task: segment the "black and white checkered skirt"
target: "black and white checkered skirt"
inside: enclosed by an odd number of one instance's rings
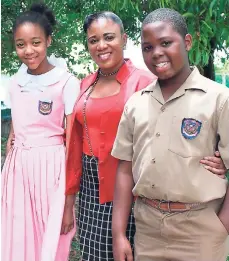
[[[98,160],[90,156],[83,154],[83,172],[81,180],[79,199],[78,227],[79,231],[79,237],[80,247],[82,255],[82,260],[87,261],[109,261],[113,260],[112,245],[112,235],[111,231],[112,213],[113,203],[109,202],[102,204],[99,203],[99,191],[98,168]],[[127,229],[127,237],[130,241],[133,247],[133,242],[135,231],[134,218],[132,214],[129,219],[129,223]]]

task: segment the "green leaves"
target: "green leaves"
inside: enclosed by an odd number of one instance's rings
[[[195,16],[193,13],[189,12],[185,13],[182,15],[184,18],[194,18]]]
[[[209,14],[211,18],[212,16],[213,9],[216,4],[218,0],[215,0],[211,1],[209,8]]]
[[[85,36],[82,27],[85,16],[97,11],[110,10],[116,13],[123,20],[124,26],[128,35],[134,42],[138,42],[140,38],[140,23],[145,17],[149,13],[157,8],[166,7],[174,9],[181,13],[187,22],[189,30],[193,37],[193,47],[189,54],[190,62],[203,68],[208,63],[209,57],[213,54],[215,49],[226,49],[229,45],[229,0],[133,0],[91,0],[87,1],[79,0],[45,0],[46,3],[53,9],[58,21],[58,25],[53,36],[53,42],[49,52],[66,59],[71,70],[77,63],[84,64],[86,70],[90,71],[92,67],[88,66],[90,59],[89,55],[85,49],[79,49],[84,53],[78,54],[79,50],[72,49],[76,44],[85,45]],[[2,0],[2,71],[11,74],[16,71],[19,64],[15,54],[11,31],[13,22],[18,14],[26,9],[34,0]],[[81,75],[85,75],[85,72],[77,72]]]

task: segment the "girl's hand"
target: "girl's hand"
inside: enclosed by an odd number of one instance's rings
[[[216,151],[215,154],[215,156],[209,156],[205,157],[201,160],[200,161],[204,166],[205,168],[214,174],[218,175],[219,177],[224,179],[227,172],[227,170],[220,156],[220,155],[219,151]]]

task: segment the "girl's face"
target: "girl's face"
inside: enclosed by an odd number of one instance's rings
[[[49,65],[47,58],[47,49],[52,41],[50,36],[47,38],[43,29],[40,25],[27,22],[20,25],[17,28],[14,35],[14,40],[17,54],[20,60],[28,67],[29,71],[33,74],[41,74],[46,72]]]
[[[101,69],[105,73],[113,72],[114,71],[121,67],[124,58],[123,53],[123,47],[125,46],[127,37],[126,34],[121,34],[120,26],[109,19],[104,18],[100,18],[91,24],[87,31],[87,38],[88,48],[91,56],[94,61]]]
[[[176,77],[180,76],[185,77],[185,75],[189,69],[189,64],[187,51],[189,51],[191,47],[192,43],[192,39],[190,35],[186,35],[184,39],[169,23],[160,21],[144,25],[142,31],[142,50],[143,56],[145,63],[151,72],[157,76],[161,80],[167,80]]]

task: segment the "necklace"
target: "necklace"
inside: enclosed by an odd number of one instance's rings
[[[96,85],[98,82],[100,75],[104,76],[105,77],[110,76],[116,74],[119,70],[120,68],[115,71],[111,73],[106,74],[102,73],[101,69],[98,70],[98,73],[94,83],[89,87],[89,90],[87,96],[85,98],[83,106],[83,111],[82,109],[83,115],[84,125],[86,137],[88,144],[89,148],[92,158],[95,158],[92,147],[91,140],[90,140],[88,128],[86,114],[86,110],[87,102]]]
[[[116,71],[109,73],[106,74],[102,72],[100,68],[99,67],[98,74],[103,76],[106,77],[111,76],[117,73],[124,63],[126,62],[124,58],[124,60],[123,63],[120,68],[119,67]]]
[[[98,73],[103,76],[106,77],[111,76],[115,74],[120,70],[118,68],[116,71],[109,73],[106,74],[101,71],[101,69],[99,69]]]
[[[92,157],[95,158],[92,147],[90,139],[89,134],[87,123],[86,114],[86,108],[87,102],[97,83],[99,79],[99,74],[100,76],[99,72],[95,81],[91,86],[89,90],[88,94],[85,99],[84,101],[83,108],[82,112],[83,112],[84,125],[86,137],[89,147],[90,152]]]

